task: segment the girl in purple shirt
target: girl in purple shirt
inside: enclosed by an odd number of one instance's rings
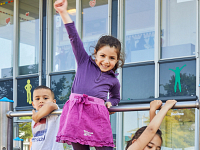
[[[115,73],[116,69],[123,66],[124,62],[123,54],[121,51],[121,44],[119,40],[111,36],[103,36],[99,39],[94,51],[94,59],[86,53],[81,40],[74,25],[74,23],[71,19],[67,11],[67,0],[58,0],[54,3],[54,7],[61,17],[68,33],[69,37],[76,60],[77,64],[77,70],[75,78],[71,90],[72,92],[69,99],[65,104],[60,118],[60,125],[58,133],[56,139],[57,142],[72,144],[74,150],[89,150],[89,146],[94,146],[98,150],[112,150],[114,146],[112,132],[109,117],[109,112],[107,108],[118,104],[120,100],[120,85]],[[109,92],[109,99],[106,98]]]

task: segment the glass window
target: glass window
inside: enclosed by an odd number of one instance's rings
[[[88,54],[92,54],[94,51],[94,47],[95,47],[98,40],[102,35],[107,35],[108,33],[108,0],[94,1],[82,0],[82,5],[83,23],[83,29],[82,38],[85,50],[86,50]]]
[[[0,84],[0,99],[2,99],[4,97],[9,98],[7,99],[13,100],[13,80],[9,80],[5,81],[1,81]]]
[[[175,57],[188,56],[195,55],[196,31],[196,15],[197,11],[196,8],[196,1],[186,0],[169,0],[171,1],[162,0],[161,3],[161,31],[162,29],[161,38],[161,58],[170,58]]]
[[[148,125],[149,121],[149,112],[147,111],[129,111],[131,112],[127,111],[129,112],[124,112],[123,115],[123,144],[124,150],[126,146],[126,142],[130,140],[135,132],[141,127],[144,126]]]
[[[19,122],[21,122],[13,126],[18,126],[19,132],[19,138],[22,139],[23,139],[23,150],[30,150],[32,141],[32,136],[33,138],[31,126],[32,118],[31,116],[28,116],[24,117],[19,117],[18,123]],[[13,143],[14,147],[19,147],[17,146],[21,147],[21,145],[17,145],[19,141],[15,141],[14,139]]]
[[[38,72],[39,52],[39,0],[20,0],[19,3],[19,25],[20,29],[19,38],[19,75],[29,74],[33,74]]]
[[[75,68],[75,59],[67,32],[60,16],[59,13],[58,14],[54,8],[53,9],[53,49],[53,69],[54,73],[56,71],[70,70],[74,70]],[[76,4],[75,0],[68,0],[68,12],[72,20],[76,23]],[[54,4],[55,0],[53,2]]]
[[[51,76],[51,88],[54,93],[57,105],[58,104],[66,104],[64,103],[68,100],[71,93],[71,90],[73,82],[75,75],[75,73],[70,73],[72,74],[67,74],[57,75]]]
[[[190,149],[194,149],[195,133],[195,109],[172,109],[170,110],[169,110],[162,123],[160,127],[160,128],[162,132],[162,136],[163,140],[162,147],[163,150],[168,150],[173,148],[176,149],[185,149],[183,150]],[[135,111],[133,112],[124,112],[123,123],[123,133],[124,133],[123,138],[123,142],[124,148],[126,145],[126,141],[129,141],[133,136],[138,129],[149,124],[150,120],[149,119],[149,111]]]
[[[155,20],[155,0],[125,0],[125,41],[126,63],[133,62],[152,60],[154,59],[154,50]]]
[[[32,105],[33,91],[38,85],[39,87],[39,77],[33,77],[29,78],[23,79],[18,79],[17,82],[17,107],[25,107],[29,109],[29,108],[32,109]],[[29,107],[26,106],[31,106]]]
[[[166,97],[173,96],[187,96],[196,95],[196,61],[194,60],[190,61],[186,61],[176,62],[164,63],[160,64],[160,93],[160,97],[163,97],[168,96]]]
[[[112,128],[113,140],[115,147],[114,146],[113,150],[116,150],[116,135],[117,137],[116,128],[116,117],[117,117],[116,113],[111,115],[110,114],[111,128]]]
[[[10,77],[13,75],[12,68],[13,64],[12,60],[13,50],[13,7],[14,3],[13,2],[5,4],[0,2],[0,39],[0,56],[4,56],[0,58],[0,78]]]
[[[154,98],[155,84],[155,69],[154,65],[146,65],[144,66],[139,66],[125,67],[123,68],[122,79],[122,99],[125,100],[141,99],[148,98]]]

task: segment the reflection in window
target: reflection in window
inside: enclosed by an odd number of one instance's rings
[[[170,58],[175,57],[188,56],[195,55],[196,31],[196,1],[175,0],[165,1],[167,0],[162,0],[161,3],[161,31],[162,29],[161,38],[161,58]]]
[[[13,80],[8,80],[6,81],[1,81],[0,84],[0,99],[4,98],[5,97],[11,100],[13,100]]]
[[[111,129],[112,127],[113,141],[115,146],[116,146],[116,136],[117,136],[116,131],[116,116],[117,118],[116,114],[117,113],[110,115]],[[113,150],[116,150],[116,147],[115,148],[114,146]]]
[[[19,130],[19,138],[22,139],[23,139],[23,149],[25,150],[29,150],[30,148],[31,142],[32,136],[33,138],[31,126],[32,117],[31,116],[27,116],[25,117],[21,117],[19,118],[22,123],[20,123],[18,124]]]
[[[29,74],[33,74],[38,72],[39,54],[39,0],[20,0],[19,3],[19,17],[20,25],[19,23],[20,29],[20,37],[19,52],[19,75]]]
[[[68,100],[71,93],[71,90],[73,82],[75,75],[75,73],[73,73],[69,74],[57,75],[51,76],[51,88],[54,93],[57,105],[58,104],[66,104],[64,103]]]
[[[133,135],[140,127],[148,125],[149,121],[149,112],[147,111],[133,111],[131,112],[124,112],[123,119],[123,146],[125,149],[126,145],[126,141],[129,141],[132,137]]]
[[[168,96],[166,97],[173,96],[192,96],[196,95],[196,61],[194,60],[192,61],[186,61],[178,62],[166,63],[160,64],[160,97],[161,97]]]
[[[162,132],[162,136],[163,140],[162,147],[163,150],[166,150],[174,148],[187,150],[188,149],[194,149],[195,133],[195,109],[173,109],[169,110],[162,123],[160,128]],[[144,126],[148,125],[150,121],[149,116],[149,111],[141,111],[139,112],[125,112],[124,114],[123,123],[124,129],[123,127],[124,133],[124,141],[123,143],[125,148],[126,144],[125,140],[126,141],[130,140],[136,131],[143,126]]]
[[[125,100],[141,99],[148,98],[154,98],[154,96],[155,78],[154,80],[155,70],[154,65],[147,65],[143,66],[123,67],[122,80],[122,99]]]
[[[75,68],[75,59],[67,32],[60,16],[58,13],[57,14],[54,8],[53,9],[53,18],[54,22],[53,27],[53,57],[53,69],[54,73],[56,71],[70,70],[74,70]],[[69,5],[68,6],[68,12],[71,18],[74,22],[75,24],[76,18],[76,2],[73,0],[68,0]],[[54,4],[55,0],[53,2]]]
[[[155,27],[155,1],[153,0],[125,0],[125,39],[126,59],[126,63],[133,62],[152,60],[154,59],[154,47]]]
[[[0,62],[0,78],[11,77],[13,74],[12,70],[12,65],[13,57],[12,59],[13,43],[13,7],[14,3],[13,2],[11,3],[0,5],[0,46],[1,44],[0,51],[0,56],[2,56]]]
[[[89,4],[88,0],[82,0],[83,27],[83,31],[82,38],[85,50],[89,55],[93,53],[94,51],[94,47],[95,47],[97,42],[100,37],[100,36],[109,34],[108,33],[108,0],[100,1],[96,1],[96,3],[95,4],[91,4],[92,0]]]

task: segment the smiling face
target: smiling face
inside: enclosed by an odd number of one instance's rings
[[[161,150],[161,146],[162,142],[160,137],[156,134],[153,138],[144,149],[145,150]]]
[[[36,89],[38,90],[34,90],[33,95],[33,100],[32,104],[35,109],[38,110],[42,107],[45,103],[50,102],[56,103],[56,101],[57,100],[53,99],[53,96],[50,90],[48,89]]]
[[[95,61],[98,66],[102,72],[106,72],[113,69],[114,68],[116,63],[118,62],[117,53],[117,49],[114,47],[106,46],[104,46],[101,48],[96,52],[95,50],[94,54],[95,52]]]

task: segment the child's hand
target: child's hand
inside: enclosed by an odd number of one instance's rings
[[[67,0],[57,0],[56,2],[55,0],[54,6],[55,10],[59,13],[61,13],[67,10],[68,3]]]
[[[150,110],[154,111],[158,110],[161,106],[162,105],[162,101],[160,100],[153,100],[155,101],[151,101],[150,104]]]
[[[108,109],[109,108],[112,106],[111,102],[106,102],[105,105]],[[114,112],[109,112],[110,115],[116,113]]]
[[[168,110],[172,108],[176,103],[178,101],[174,100],[167,100],[164,106],[163,107],[163,108],[167,108]]]

